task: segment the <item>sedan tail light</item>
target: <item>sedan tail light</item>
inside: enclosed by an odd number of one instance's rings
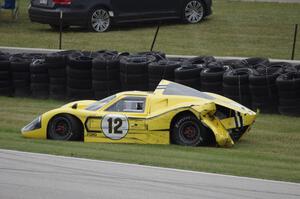
[[[72,0],[53,0],[53,3],[57,5],[70,5]]]

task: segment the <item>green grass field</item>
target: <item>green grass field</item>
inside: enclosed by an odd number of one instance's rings
[[[289,59],[291,56],[291,52],[294,28],[294,23],[300,23],[300,4],[259,3],[255,2],[241,2],[234,0],[214,0],[213,10],[214,14],[201,24],[191,25],[185,25],[178,22],[165,22],[162,27],[159,35],[155,49],[166,52],[168,54],[197,55],[232,56],[257,56],[274,58]],[[156,28],[155,24],[132,24],[124,26],[116,26],[112,31],[103,34],[95,33],[90,33],[83,29],[74,28],[65,32],[63,36],[63,49],[69,49],[94,50],[107,49],[114,49],[120,51],[136,52],[149,50],[153,37]],[[29,21],[27,11],[28,1],[20,0],[21,4],[21,12],[19,20],[15,22],[11,21],[9,12],[4,12],[0,13],[0,46],[6,46],[30,47],[47,48],[58,48],[58,33],[51,30],[48,25],[34,24]],[[296,54],[295,58],[300,60],[300,34],[299,34]]]
[[[164,146],[158,145],[108,144],[92,143],[62,142],[47,140],[32,140],[21,137],[20,130],[23,126],[40,114],[65,103],[58,101],[14,98],[0,97],[0,148],[24,151],[44,153],[104,160],[109,160],[121,162],[133,163],[191,170],[235,175],[296,182],[300,183],[300,118],[295,118],[276,115],[260,115],[251,132],[247,135],[236,145],[232,148],[199,147],[198,148],[169,145]]]

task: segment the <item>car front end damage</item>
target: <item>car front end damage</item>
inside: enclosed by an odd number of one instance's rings
[[[249,109],[241,110],[236,110],[225,107],[226,106],[217,105],[212,102],[205,105],[204,108],[196,107],[192,107],[200,113],[200,118],[202,123],[210,129],[211,129],[215,136],[217,145],[223,147],[230,147],[240,140],[242,136],[246,134],[251,128],[251,127],[255,121],[256,117],[256,113]]]

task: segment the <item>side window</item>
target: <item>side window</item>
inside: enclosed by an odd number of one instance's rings
[[[143,113],[145,109],[145,105],[146,99],[145,97],[127,97],[118,101],[114,104],[107,108],[106,111],[115,112],[130,112],[139,113]]]

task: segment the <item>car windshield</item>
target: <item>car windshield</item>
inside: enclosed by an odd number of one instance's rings
[[[215,98],[207,94],[192,88],[179,84],[173,82],[169,83],[165,88],[164,87],[164,85],[159,85],[158,88],[163,88],[165,89],[164,90],[163,95],[177,95],[186,96],[197,97],[206,99],[211,100],[215,99]]]
[[[117,97],[115,96],[117,95],[112,95],[114,96],[110,96],[106,98],[96,102],[87,107],[86,110],[93,111],[95,111],[101,108],[105,105],[110,102]]]

